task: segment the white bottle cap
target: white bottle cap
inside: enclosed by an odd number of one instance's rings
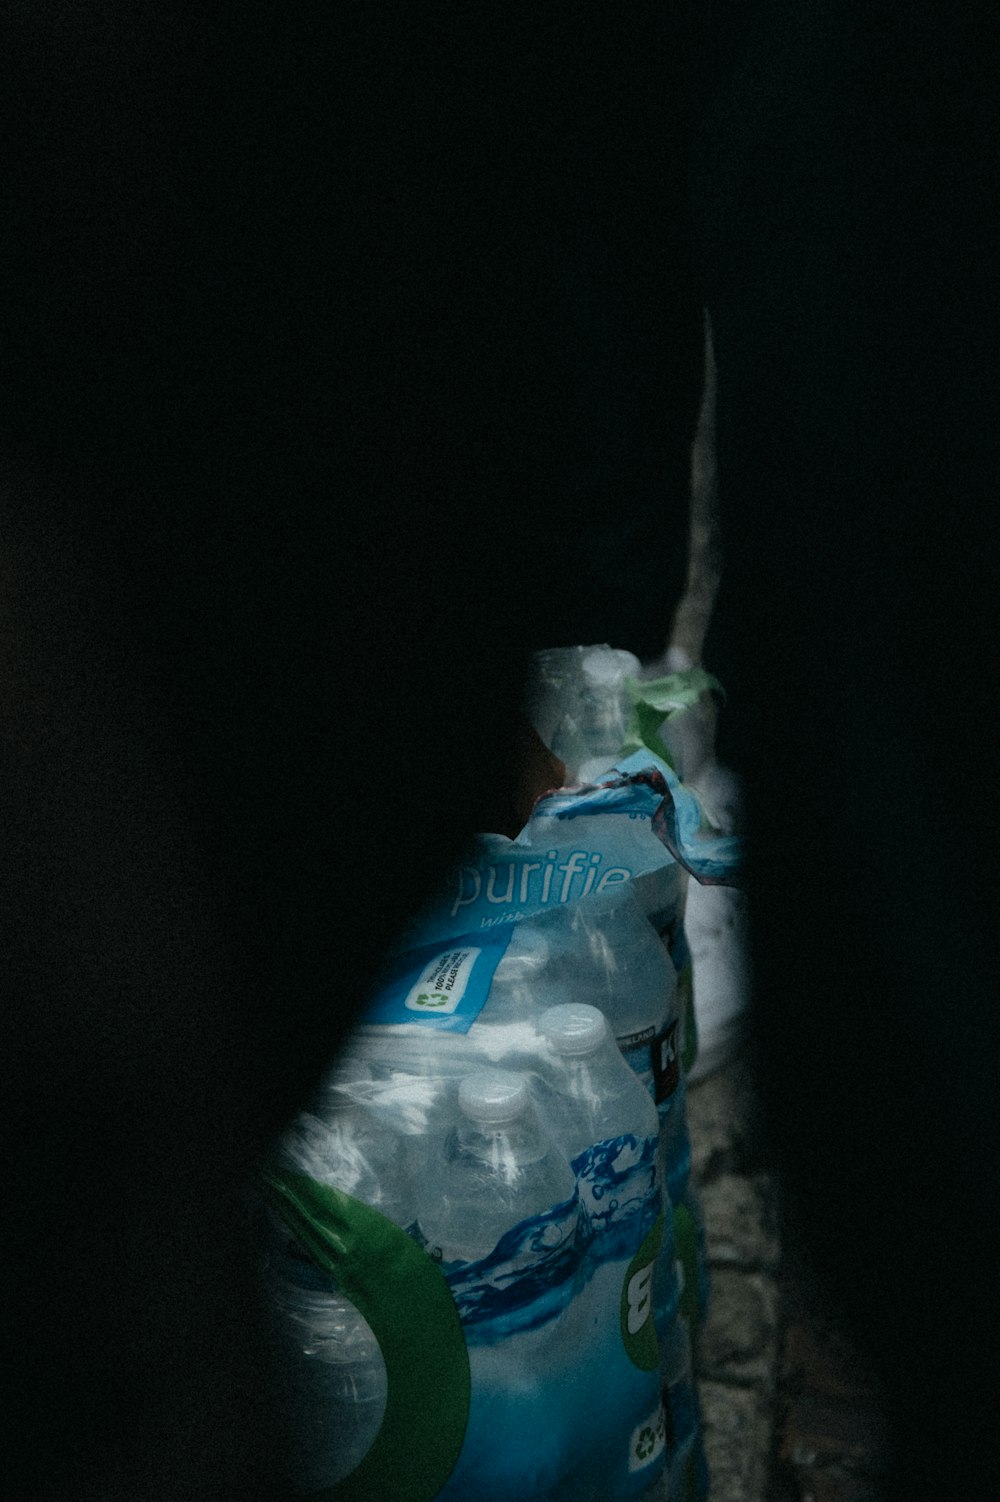
[[[583,1003],[568,1003],[548,1008],[539,1019],[539,1027],[558,1054],[566,1056],[580,1056],[590,1054],[600,1046],[607,1035],[608,1029],[605,1017],[598,1008]]]
[[[503,1070],[479,1070],[465,1077],[459,1086],[459,1106],[464,1115],[475,1122],[490,1125],[502,1124],[516,1119],[525,1110],[529,1099],[527,1086],[522,1076]]]
[[[584,678],[592,685],[600,687],[618,687],[623,681],[628,670],[617,651],[608,647],[597,647],[587,652],[582,660],[581,667]]]
[[[639,658],[634,654],[626,649],[613,649],[621,665],[624,674],[638,677],[643,669]]]

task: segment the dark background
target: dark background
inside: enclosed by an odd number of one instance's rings
[[[388,942],[474,830],[495,825],[515,795],[515,726],[528,650],[589,640],[657,655],[684,579],[689,457],[701,388],[702,306],[713,314],[725,579],[705,660],[729,688],[722,752],[747,778],[758,997],[768,1111],[797,1226],[889,1386],[899,1498],[987,1495],[993,1423],[996,1188],[993,724],[996,483],[995,22],[933,6],[696,6],[414,7],[390,18],[376,7],[103,5],[9,6],[4,17],[9,197],[3,220],[3,523],[5,828],[7,1194],[11,1495],[97,1499],[280,1496],[248,1293],[250,1268],[240,1189],[247,1169],[334,1051]]]

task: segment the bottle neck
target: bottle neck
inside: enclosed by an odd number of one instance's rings
[[[612,685],[588,688],[581,707],[581,729],[590,754],[595,755],[605,753],[617,754],[625,738],[626,726],[624,695]]]
[[[546,1145],[540,1133],[530,1120],[523,1116],[506,1123],[491,1124],[475,1122],[464,1118],[456,1127],[454,1140],[458,1155],[472,1158],[488,1168],[503,1182],[512,1182],[524,1168],[541,1160],[546,1154]]]
[[[599,1111],[613,1086],[611,1073],[618,1058],[617,1048],[607,1039],[602,1045],[585,1055],[561,1055],[559,1061],[562,1087],[567,1095],[571,1097],[579,1104]]]

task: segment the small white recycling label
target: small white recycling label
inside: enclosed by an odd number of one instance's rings
[[[477,947],[457,947],[440,954],[425,965],[403,1001],[407,1010],[442,1015],[454,1013],[465,994],[474,964],[483,951]]]
[[[664,1409],[661,1403],[655,1412],[646,1420],[635,1428],[630,1438],[629,1455],[629,1470],[630,1474],[649,1466],[663,1453],[666,1443],[666,1425]]]
[[[477,934],[457,936],[449,942],[441,940],[415,948],[398,950],[392,956],[360,1021],[364,1025],[404,1025],[466,1033],[487,1002],[494,973],[512,939],[514,925]]]

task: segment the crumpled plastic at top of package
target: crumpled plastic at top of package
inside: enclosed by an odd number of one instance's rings
[[[675,864],[704,884],[734,884],[742,863],[742,842],[737,835],[721,835],[710,826],[698,798],[662,759],[644,747],[621,759],[596,785],[568,788],[547,794],[537,802],[526,825],[515,839],[490,834],[478,837],[470,859],[451,871],[447,888],[408,934],[401,947],[408,948],[508,924],[556,906],[572,904],[614,885],[649,876]]]
[[[690,742],[704,739],[706,714],[711,723],[711,701],[725,699],[725,688],[715,676],[687,661],[670,672],[651,677],[632,653],[604,645],[548,649],[534,654],[527,706],[528,717],[545,745],[557,751],[574,776],[579,764],[589,758],[594,748],[588,745],[587,718],[598,708],[605,734],[617,727],[615,758],[645,748],[686,779],[696,767]]]

